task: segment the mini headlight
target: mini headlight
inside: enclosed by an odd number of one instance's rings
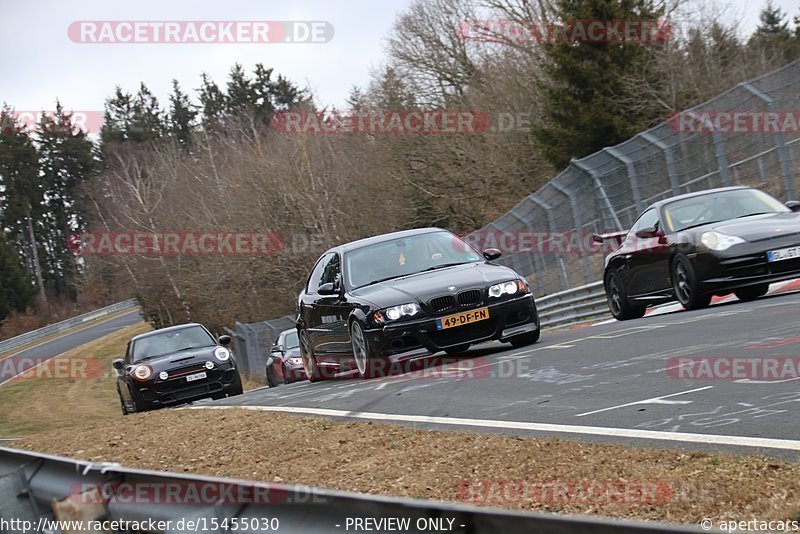
[[[212,361],[206,361],[204,365],[206,369],[210,370],[214,368],[214,365]]]
[[[490,297],[499,297],[505,294],[512,295],[516,293],[520,290],[519,284],[515,281],[508,281],[502,283],[491,285],[488,292]]]
[[[727,249],[736,244],[744,243],[745,240],[737,236],[730,235],[714,231],[709,231],[702,234],[700,239],[702,244],[711,250],[722,251]]]
[[[214,356],[220,361],[227,361],[230,357],[230,353],[226,348],[222,347],[217,347],[214,352]]]
[[[147,365],[137,365],[132,371],[132,376],[137,380],[141,381],[145,381],[151,378],[153,372],[151,367]]]
[[[293,365],[301,365],[302,363],[302,358],[298,357],[292,357],[288,359],[288,362]]]
[[[159,378],[162,380],[167,380],[169,377],[168,373],[165,371],[163,371],[159,373]]]

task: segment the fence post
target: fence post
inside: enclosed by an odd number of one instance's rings
[[[579,160],[573,159],[571,163],[576,167],[587,173],[592,177],[595,187],[597,197],[607,207],[610,216],[617,230],[624,230],[616,212],[611,203],[599,177],[597,170],[586,165]],[[605,222],[601,212],[602,223]]]
[[[551,205],[539,199],[534,195],[529,195],[528,199],[545,210],[548,222],[549,232],[554,235],[556,231],[556,222],[552,211],[553,209]],[[555,256],[556,262],[558,266],[560,274],[562,289],[567,290],[569,287],[569,281],[561,258],[560,251],[556,251]],[[552,242],[552,236],[547,240]]]
[[[685,112],[706,125],[712,131],[712,139],[716,156],[718,169],[724,186],[728,186],[732,185],[728,171],[729,167],[725,150],[724,142],[720,133],[714,126],[711,120],[694,110],[690,110]]]
[[[785,185],[787,200],[796,198],[792,173],[791,155],[787,147],[782,133],[776,128],[774,135],[778,156]],[[770,110],[775,109],[777,101],[770,94],[750,82],[744,82],[739,84],[740,86],[765,102]]]
[[[672,148],[661,140],[656,137],[649,131],[645,131],[640,134],[641,137],[658,148],[661,149],[664,154],[671,188],[673,195],[680,195],[680,186],[674,159]]]
[[[555,179],[550,182],[554,189],[568,198],[570,204],[575,231],[580,233],[582,228],[582,222],[575,192],[571,189],[559,183]],[[586,283],[591,282],[592,275],[590,263],[587,254],[581,254],[584,272],[584,278]]]
[[[613,147],[609,147],[601,149],[625,165],[633,198],[637,213],[641,213],[645,207],[642,204],[641,193],[635,168],[633,162],[629,157]]]

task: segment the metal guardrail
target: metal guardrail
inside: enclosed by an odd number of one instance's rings
[[[536,299],[537,306],[540,317],[542,330],[564,327],[583,323],[593,320],[611,317],[604,289],[603,282],[599,281],[560,292],[544,296]]]
[[[0,342],[0,354],[28,344],[71,329],[91,321],[125,310],[136,308],[138,305],[135,299],[131,299],[86,313],[81,315],[31,331],[26,333]]]
[[[26,451],[0,447],[0,516],[9,528],[3,528],[4,533],[22,532],[24,526],[42,526],[41,520],[71,519],[137,522],[141,525],[163,521],[163,525],[140,530],[164,532],[170,534],[242,530],[246,532],[328,533],[353,531],[354,519],[389,520],[408,522],[405,528],[371,529],[402,533],[443,532],[454,534],[494,534],[502,532],[558,534],[577,533],[608,534],[686,532],[701,532],[697,527],[592,517],[508,511],[453,503],[358,494],[317,488],[131,469],[108,463],[98,464]],[[53,502],[68,499],[70,504],[65,508]],[[220,525],[228,519],[228,528],[211,528],[215,523]],[[92,493],[95,488],[101,490],[100,496]],[[18,520],[16,529],[11,519]]]

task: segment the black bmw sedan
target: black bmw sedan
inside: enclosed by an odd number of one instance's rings
[[[444,351],[450,354],[460,354],[472,344],[490,340],[506,341],[517,347],[536,342],[539,337],[539,319],[528,282],[511,269],[491,262],[501,255],[497,249],[487,249],[482,255],[450,232],[435,227],[398,232],[369,238],[334,247],[320,257],[313,269],[299,298],[298,330],[301,354],[307,377],[312,381],[329,378],[339,371],[357,370],[361,377],[368,378],[383,375],[391,369],[392,363],[424,353]]]
[[[734,293],[740,300],[752,300],[766,294],[770,283],[800,277],[800,212],[800,202],[790,200],[785,205],[763,191],[744,187],[729,187],[686,194],[659,201],[646,209],[625,235],[620,247],[606,258],[604,281],[609,307],[615,318],[622,320],[642,317],[648,305],[677,299],[687,309],[698,309],[709,305],[712,296]]]
[[[158,408],[175,405],[208,397],[219,398],[241,394],[243,390],[240,376],[231,352],[225,347],[231,343],[230,336],[221,336],[217,341],[203,325],[191,323],[158,330],[135,336],[128,344],[124,359],[114,360],[113,365],[117,372],[117,387],[123,415]]]

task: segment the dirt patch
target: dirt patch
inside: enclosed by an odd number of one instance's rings
[[[175,410],[145,413],[69,430],[58,430],[14,443],[17,447],[95,461],[115,461],[134,467],[317,486],[366,493],[465,502],[510,508],[694,523],[705,517],[726,518],[790,519],[796,515],[800,501],[800,466],[766,457],[703,454],[573,442],[559,439],[529,439],[408,428],[379,423],[334,421],[325,419],[236,409],[232,410]],[[623,489],[629,497],[621,499],[618,492],[594,493],[598,485]],[[575,493],[577,481],[585,485]]]

